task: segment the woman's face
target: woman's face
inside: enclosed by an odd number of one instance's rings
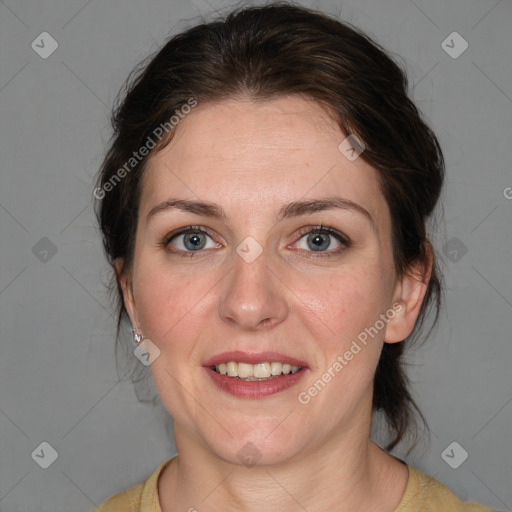
[[[143,182],[132,273],[124,280],[125,301],[132,321],[161,352],[150,367],[159,395],[176,422],[176,430],[220,458],[236,464],[258,459],[258,464],[272,464],[300,457],[345,432],[368,437],[374,374],[384,340],[397,342],[408,335],[415,321],[403,306],[404,283],[395,276],[392,255],[390,213],[378,185],[378,173],[360,158],[351,161],[338,147],[345,138],[334,121],[315,103],[294,95],[260,103],[242,99],[199,105],[180,122],[171,144],[150,158]],[[282,364],[303,367],[298,373],[269,377],[268,373],[290,369]],[[249,381],[215,372],[215,363],[218,371],[267,379]],[[320,226],[332,230],[317,232]]]

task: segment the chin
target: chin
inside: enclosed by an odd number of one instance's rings
[[[230,464],[251,468],[257,466],[272,466],[282,464],[287,462],[301,453],[302,442],[293,437],[291,431],[283,431],[279,436],[276,433],[260,435],[254,432],[250,432],[237,436],[225,436],[224,442],[219,443],[219,439],[211,440],[210,448],[217,457]],[[271,428],[268,432],[272,432]]]

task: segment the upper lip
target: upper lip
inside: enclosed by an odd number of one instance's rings
[[[305,362],[290,356],[272,351],[260,352],[253,352],[249,353],[240,351],[231,351],[216,355],[204,362],[204,366],[209,367],[223,363],[232,362],[230,361],[252,364],[267,362],[278,362],[295,366],[305,367],[308,365]]]

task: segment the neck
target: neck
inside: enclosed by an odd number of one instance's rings
[[[395,510],[405,490],[408,474],[407,467],[384,452],[369,440],[370,421],[366,428],[352,433],[345,432],[334,437],[314,450],[304,450],[296,456],[276,465],[247,467],[232,464],[222,460],[191,438],[178,424],[174,427],[179,456],[172,461],[159,483],[159,492],[162,512],[180,510],[208,512],[221,510],[249,512],[263,510],[281,512],[306,510],[312,512],[335,510],[344,512],[371,511],[387,512]]]

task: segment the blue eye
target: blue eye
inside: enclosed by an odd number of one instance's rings
[[[197,227],[188,227],[182,229],[166,238],[163,243],[166,247],[171,243],[177,251],[190,252],[196,252],[204,249],[215,248],[219,246],[218,244],[214,242],[208,233],[204,230]],[[210,244],[208,245],[208,240],[210,240]]]
[[[331,241],[332,235],[324,233],[311,233],[306,236],[306,242],[309,248],[315,251],[323,251],[329,249],[332,239]]]
[[[350,246],[349,239],[331,228],[320,226],[306,231],[301,237],[299,241],[305,241],[305,247],[298,247],[299,249],[318,253],[317,256],[326,256],[331,255],[328,253],[337,253]],[[320,254],[326,252],[329,254]]]
[[[304,229],[299,239],[296,243],[299,249],[311,253],[316,257],[329,257],[340,253],[350,246],[350,241],[346,236],[328,227],[320,226]],[[170,252],[186,256],[194,256],[194,253],[198,253],[204,249],[213,249],[223,247],[213,240],[213,235],[205,229],[198,226],[187,226],[165,237],[162,242],[162,246]]]

